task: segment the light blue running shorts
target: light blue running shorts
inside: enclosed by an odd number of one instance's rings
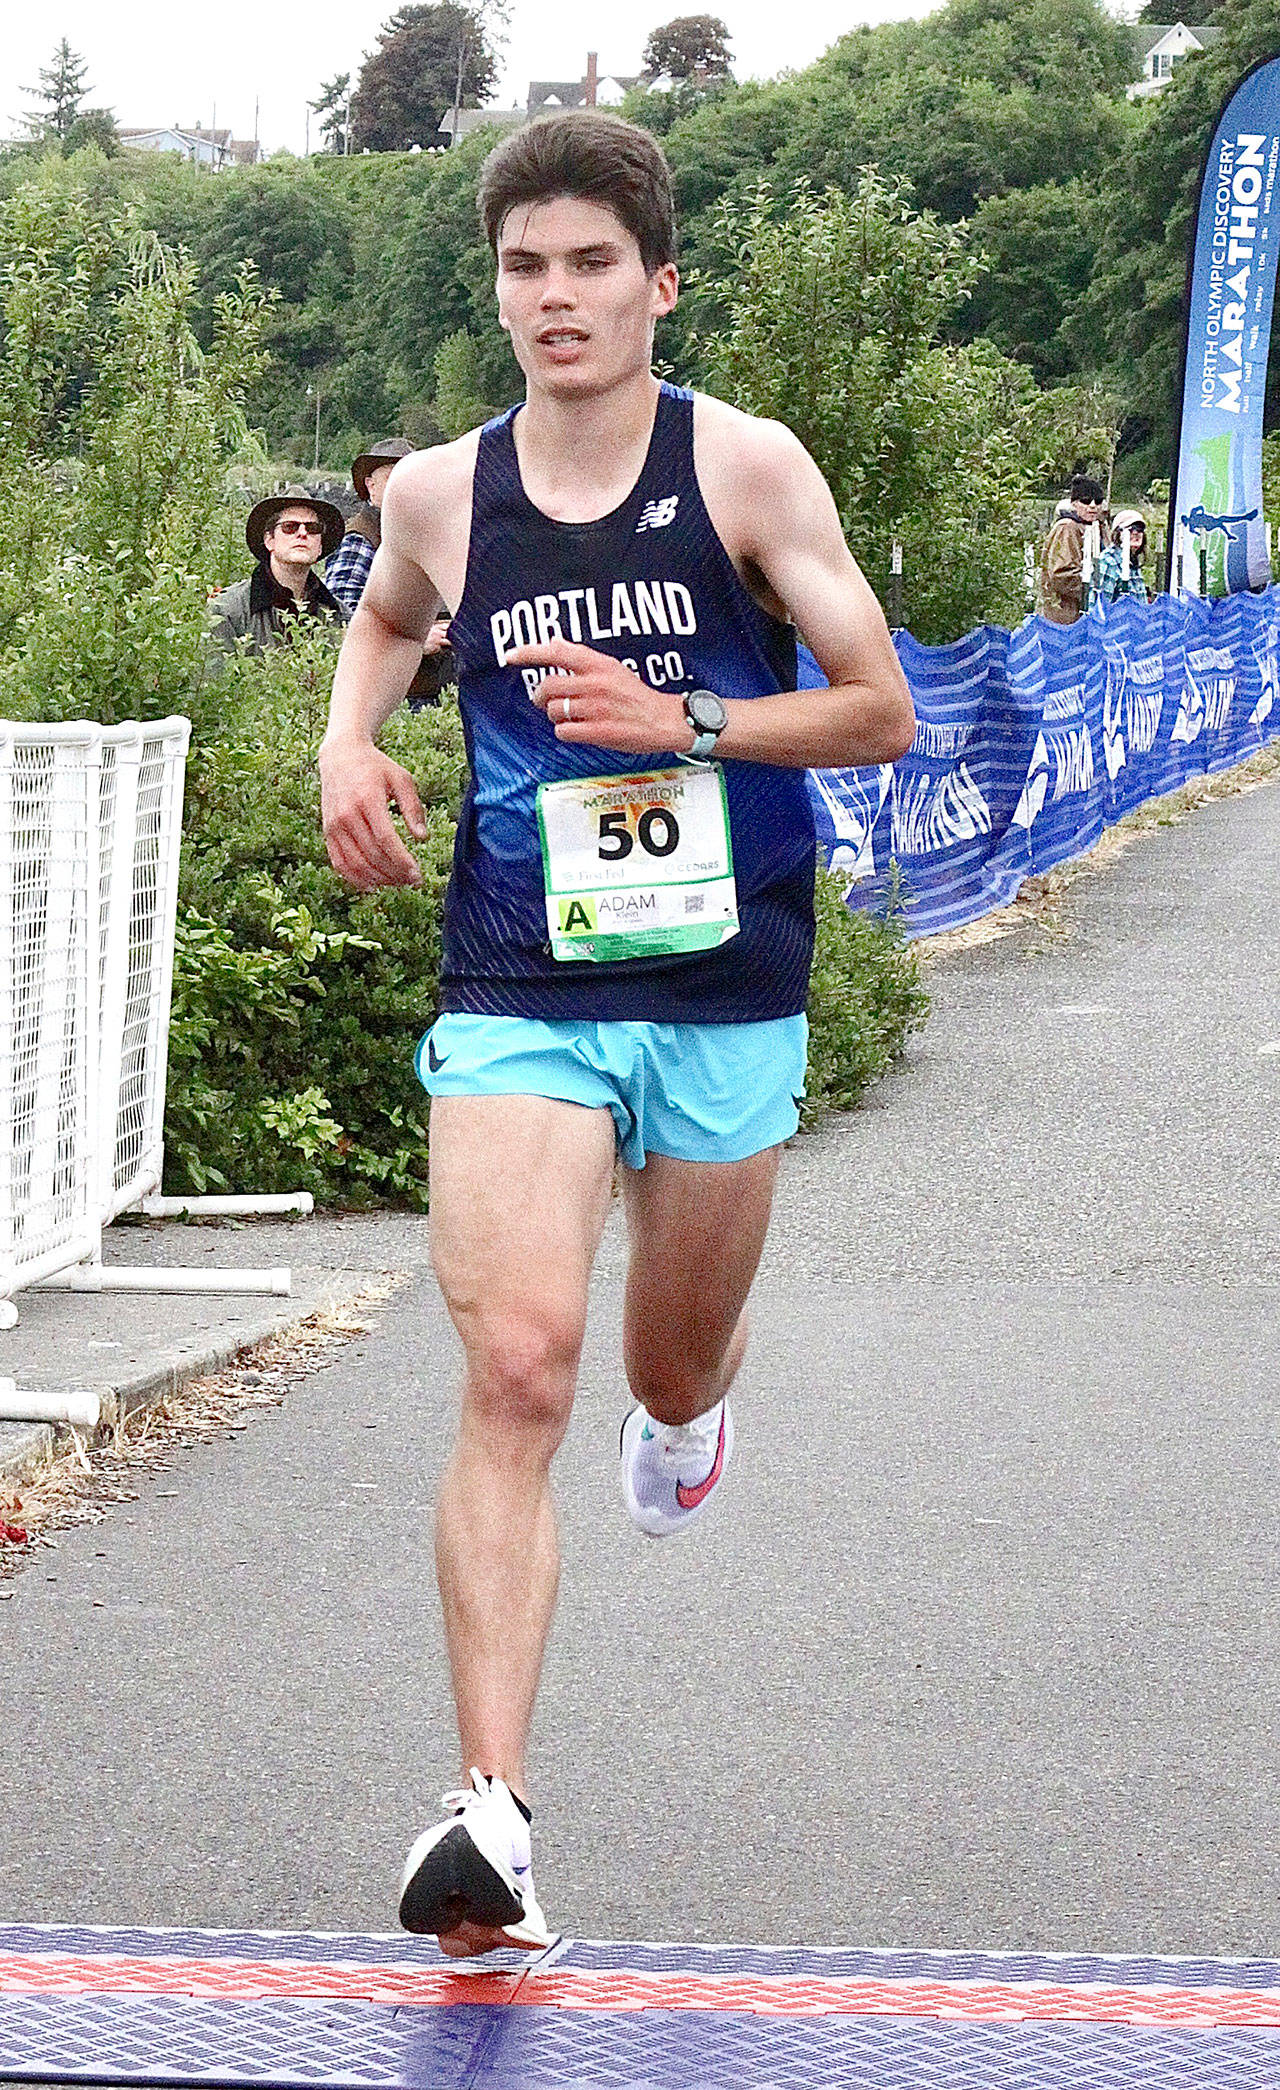
[[[544,1020],[450,1012],[441,1015],[417,1046],[414,1068],[431,1096],[529,1094],[612,1111],[619,1153],[626,1166],[643,1169],[648,1152],[696,1162],[735,1162],[788,1139],[797,1129],[805,1079],[808,1027],[804,1014],[755,1023],[667,1024],[632,1021]]]

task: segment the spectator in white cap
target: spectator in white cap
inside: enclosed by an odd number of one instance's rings
[[[1146,521],[1137,509],[1120,509],[1112,518],[1113,541],[1101,550],[1094,572],[1094,598],[1113,603],[1121,596],[1130,596],[1144,603],[1150,600],[1150,593],[1141,571],[1146,548]],[[1124,541],[1127,532],[1129,549],[1128,570],[1125,574]]]

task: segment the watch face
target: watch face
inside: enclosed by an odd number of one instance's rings
[[[711,691],[695,690],[688,695],[685,701],[685,710],[691,724],[701,733],[708,732],[717,733],[723,730],[727,720],[727,712],[721,699]]]

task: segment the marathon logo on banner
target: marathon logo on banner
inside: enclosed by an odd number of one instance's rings
[[[809,784],[817,831],[830,865],[845,880],[849,905],[877,907],[896,895],[911,936],[934,934],[972,921],[1013,898],[1024,879],[1088,851],[1108,825],[1145,801],[1243,760],[1280,732],[1280,589],[1214,600],[1160,597],[1150,607],[1125,597],[1064,628],[1033,617],[1014,635],[988,626],[951,646],[927,649],[903,632],[894,637],[918,715],[914,746],[896,765],[810,772]],[[822,681],[816,662],[802,652],[801,687]]]
[[[1208,593],[1220,594],[1260,587],[1270,579],[1262,504],[1261,451],[1271,317],[1280,233],[1272,208],[1280,162],[1280,57],[1258,65],[1236,89],[1220,119],[1205,162],[1194,232],[1180,424],[1172,473],[1170,545],[1179,527],[1205,550]]]

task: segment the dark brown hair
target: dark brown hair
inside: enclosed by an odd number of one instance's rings
[[[512,133],[488,155],[481,172],[478,200],[484,231],[496,256],[502,223],[510,209],[570,195],[608,207],[636,240],[649,275],[676,259],[676,229],[670,171],[660,146],[649,131],[595,108],[541,118]]]

